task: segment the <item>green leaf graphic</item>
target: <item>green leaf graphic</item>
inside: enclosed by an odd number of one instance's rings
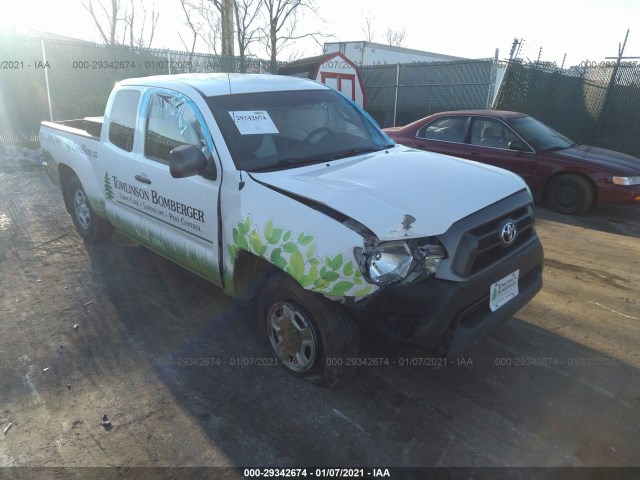
[[[253,230],[249,238],[249,241],[253,251],[259,255],[261,255],[261,251],[263,250],[262,240],[259,234],[256,230]],[[264,250],[266,250],[265,246]]]
[[[270,241],[271,237],[272,237],[274,228],[273,229],[273,224],[271,220],[270,220],[265,224],[263,232],[264,234],[264,238]]]
[[[333,295],[341,296],[343,295],[349,290],[353,287],[353,283],[348,281],[340,281],[334,285],[331,291],[332,296]]]
[[[282,247],[285,252],[289,253],[293,253],[293,252],[298,250],[296,244],[292,242],[286,242]]]
[[[308,275],[311,277],[314,282],[318,280],[318,270],[317,266],[313,265],[312,265],[309,270],[309,271]]]
[[[304,275],[304,261],[300,252],[297,248],[291,255],[289,261],[289,272],[294,278],[299,279]]]
[[[354,271],[354,265],[353,261],[350,261],[346,263],[343,268],[343,274],[348,277],[353,275]]]
[[[331,267],[334,270],[338,270],[342,264],[343,262],[343,258],[342,254],[339,254],[334,257]]]
[[[272,263],[284,270],[287,264],[286,259],[281,256],[281,250],[278,248],[272,251],[270,258]]]
[[[233,238],[236,245],[240,248],[245,250],[249,250],[248,242],[244,236],[240,235],[234,228],[233,233]]]
[[[329,282],[331,282],[336,280],[341,277],[340,276],[339,274],[333,271],[325,271],[325,272],[321,274],[321,278]]]
[[[372,288],[371,286],[367,286],[357,290],[352,295],[357,297],[360,296],[365,296],[369,294],[371,292]]]
[[[316,248],[315,243],[308,248],[306,252],[306,256],[307,260],[311,260],[315,254],[316,250]]]
[[[287,231],[284,235],[283,241],[286,242],[291,238],[291,231]]]
[[[312,242],[314,237],[312,236],[307,236],[303,234],[305,233],[301,233],[298,237],[298,241],[301,245],[306,246],[308,245]]]
[[[273,245],[278,243],[280,241],[283,231],[283,229],[279,228],[275,228],[277,229],[274,229],[271,235],[267,237],[266,232],[265,234],[265,238],[267,238],[269,243]]]

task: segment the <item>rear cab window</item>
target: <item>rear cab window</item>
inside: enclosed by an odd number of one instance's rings
[[[134,143],[134,136],[140,93],[138,90],[120,90],[116,94],[111,108],[109,130],[108,134],[109,142],[123,150],[128,152],[132,152]]]

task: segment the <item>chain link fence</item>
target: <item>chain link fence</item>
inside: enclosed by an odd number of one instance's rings
[[[500,68],[500,64],[491,59],[466,61],[438,62],[423,64],[408,64],[358,67],[364,85],[365,95],[365,109],[384,127],[406,124],[431,114],[447,110],[478,109],[490,108],[493,101],[496,78],[496,71]]]
[[[545,63],[526,64],[519,61],[512,61],[509,65],[495,103],[495,109],[510,110],[526,113],[535,117],[579,143],[590,144],[640,156],[640,68],[637,63],[623,62],[584,62],[579,66],[564,69]]]
[[[109,95],[115,82],[127,78],[166,74],[205,72],[228,72],[269,73],[270,61],[252,58],[226,57],[177,51],[132,47],[117,45],[109,46],[81,41],[15,36],[0,36],[0,143],[9,143],[32,147],[38,146],[39,123],[43,120],[63,120],[93,116],[102,116]]]

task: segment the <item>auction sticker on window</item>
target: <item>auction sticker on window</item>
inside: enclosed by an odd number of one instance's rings
[[[229,113],[234,121],[241,135],[262,134],[278,134],[279,132],[269,115],[267,111],[230,111]]]
[[[491,311],[495,311],[513,298],[519,294],[518,287],[519,269],[508,275],[490,286],[490,307]]]

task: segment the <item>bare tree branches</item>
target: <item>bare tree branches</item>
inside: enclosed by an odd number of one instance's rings
[[[190,53],[190,57],[194,52],[195,48],[202,24],[197,21],[196,16],[199,11],[199,7],[194,5],[188,0],[179,0],[182,9],[185,15],[186,20],[185,24],[188,28],[192,36],[190,43],[190,48],[180,32],[178,35],[184,47]]]
[[[235,6],[234,10],[236,25],[236,36],[239,48],[240,64],[240,72],[246,72],[245,61],[247,50],[251,43],[261,40],[262,30],[255,22],[259,19],[260,9],[263,0],[235,0]]]
[[[101,0],[85,0],[82,3],[83,7],[89,12],[105,44],[110,45],[120,43],[116,41],[116,29],[118,20],[118,12],[120,8],[119,1],[117,0],[111,0],[111,13],[108,12]],[[96,2],[102,13],[96,11],[94,7],[94,1]],[[101,21],[100,17],[106,18]]]
[[[374,29],[375,18],[370,10],[367,12],[360,12],[363,16],[364,24],[362,28],[362,32],[365,37],[365,41],[372,42],[375,34]]]
[[[405,27],[401,30],[395,30],[390,28],[389,27],[385,33],[385,38],[387,43],[391,46],[397,47],[401,47],[408,34]]]
[[[305,10],[316,14],[316,6],[313,0],[263,0],[262,9],[267,25],[264,29],[262,40],[270,56],[271,68],[271,73],[276,73],[277,69],[277,56],[287,44],[293,41],[308,37],[312,38],[319,44],[318,37],[326,37],[327,35],[321,32],[310,32],[299,35],[296,34],[298,25],[298,17],[303,14]]]
[[[130,10],[126,9],[124,18],[125,26],[125,37],[128,30],[129,38],[129,45],[133,47],[150,47],[153,41],[155,30],[159,17],[159,12],[155,12],[155,3],[152,7],[150,19],[150,33],[148,42],[145,42],[145,29],[147,25],[147,10],[142,2],[140,5],[142,12],[142,20],[139,32],[136,35],[135,20],[135,5],[134,0],[130,0]]]
[[[133,0],[129,0],[129,6],[123,7],[120,0],[110,0],[107,4],[107,0],[83,0],[82,4],[91,16],[103,42],[108,45],[125,44],[132,46],[151,46],[159,17],[154,4],[151,14],[150,21],[147,23],[147,11],[142,0],[135,0],[141,8],[143,17],[140,28],[136,28],[136,4]],[[144,32],[148,25],[151,31],[147,42]],[[122,35],[118,35],[118,26],[123,24]]]

